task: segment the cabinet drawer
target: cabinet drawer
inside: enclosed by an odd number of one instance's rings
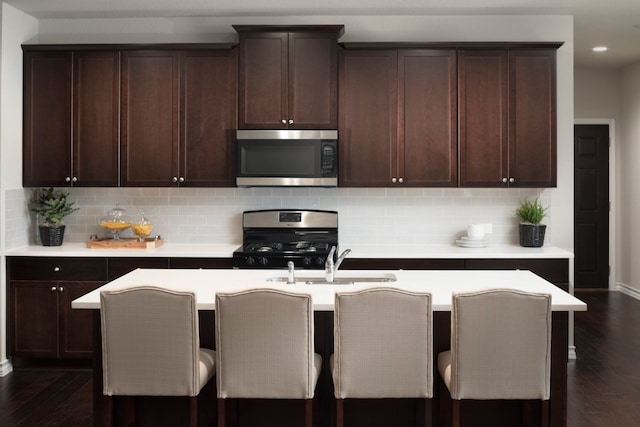
[[[452,259],[397,259],[393,258],[385,259],[363,258],[346,258],[343,263],[341,269],[346,270],[395,270],[399,269],[408,270],[445,270],[464,269],[464,260]]]
[[[569,268],[567,259],[467,259],[465,262],[465,268],[469,270],[512,270],[516,269],[525,270],[529,270],[549,281],[555,284],[565,284],[569,283]]]
[[[233,263],[231,258],[170,258],[169,263],[170,268],[175,269],[229,269],[233,268]]]
[[[108,280],[110,281],[118,278],[138,268],[165,269],[169,268],[169,262],[168,258],[134,257],[128,258],[108,258]]]
[[[23,280],[72,281],[76,280],[85,281],[105,281],[107,278],[106,260],[102,258],[54,257],[8,257],[7,262],[8,274],[9,280]]]

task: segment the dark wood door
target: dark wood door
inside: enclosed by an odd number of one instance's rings
[[[233,186],[235,175],[235,156],[234,135],[237,120],[236,97],[236,50],[220,50],[218,51],[192,51],[182,52],[180,56],[181,72],[181,111],[180,186]]]
[[[556,187],[557,174],[556,159],[556,51],[552,49],[509,50],[509,171],[508,176],[509,186],[526,187]]]
[[[10,352],[11,356],[20,357],[56,358],[58,354],[58,328],[57,283],[45,281],[10,281],[10,339],[11,345]]]
[[[501,187],[508,183],[503,180],[508,180],[508,93],[507,52],[503,50],[461,50],[458,54],[459,125],[460,175],[460,187]]]
[[[456,52],[452,50],[399,50],[398,55],[399,78],[398,103],[398,149],[399,153],[398,175],[402,180],[402,186],[429,187],[448,187],[457,185],[457,113]]]
[[[25,51],[24,55],[23,132],[23,187],[50,186],[69,186],[71,181],[71,115],[72,53],[68,51],[47,52]]]
[[[122,55],[121,158],[121,186],[165,186],[178,185],[179,163],[179,53],[171,51],[124,51]]]
[[[305,129],[337,129],[337,75],[338,71],[337,42],[337,34],[331,33],[320,33],[294,32],[289,34],[288,77],[288,113],[286,118],[293,123],[288,123],[290,128]]]
[[[398,177],[397,122],[397,83],[398,79],[397,50],[361,50],[353,51],[345,50],[340,53],[339,78],[339,180],[340,186],[363,187],[380,187],[393,186],[392,178]]]
[[[287,127],[286,122],[288,114],[287,103],[288,93],[288,32],[241,32],[239,38],[239,128],[244,129],[277,129]]]
[[[609,127],[605,125],[575,125],[574,130],[574,246],[575,255],[574,278],[576,288],[608,288],[609,264]]]
[[[120,141],[119,126],[120,98],[120,54],[116,51],[85,51],[74,53],[73,64],[74,69],[73,78],[73,163],[72,186],[114,187],[119,184],[119,145]]]
[[[103,285],[106,282],[59,282],[58,287],[59,339],[59,358],[91,358],[93,349],[93,314],[91,310],[72,309],[71,304],[72,301],[86,294]]]

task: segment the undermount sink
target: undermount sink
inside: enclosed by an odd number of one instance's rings
[[[296,277],[296,283],[303,283],[309,285],[320,285],[324,284],[329,285],[345,285],[359,283],[388,283],[397,281],[395,274],[384,274],[382,275],[368,276],[364,275],[360,276],[336,277],[332,282],[328,282],[323,276],[315,277]],[[268,282],[275,282],[288,283],[288,277],[284,276],[278,276],[276,277],[272,277],[267,279]]]

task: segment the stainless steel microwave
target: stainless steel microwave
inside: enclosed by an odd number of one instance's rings
[[[236,185],[240,187],[267,186],[301,186],[336,187],[338,182],[338,173],[337,130],[238,130],[236,139],[237,151],[237,166]]]

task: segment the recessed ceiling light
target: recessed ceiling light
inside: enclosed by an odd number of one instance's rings
[[[609,49],[605,46],[597,46],[592,48],[592,50],[595,52],[604,52],[608,50]]]

